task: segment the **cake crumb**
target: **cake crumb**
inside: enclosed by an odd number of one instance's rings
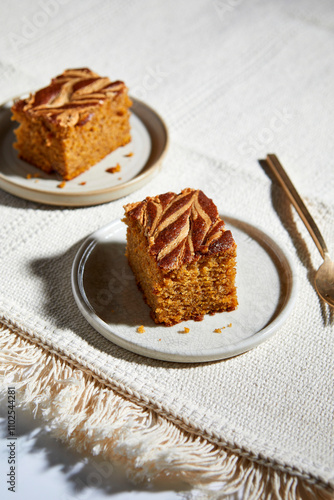
[[[80,182],[79,185],[83,186],[86,185],[86,181],[82,181],[84,182]]]
[[[161,341],[161,337],[160,339],[157,340],[160,341]]]
[[[27,179],[31,179],[32,178],[32,174],[28,173],[26,176]]]
[[[145,332],[144,326],[142,325],[137,328],[137,332],[141,334]]]
[[[228,327],[232,327],[232,323],[231,323],[226,326]]]
[[[184,330],[182,331],[180,331],[180,333],[185,334],[189,333],[190,329],[188,327],[184,327]]]
[[[222,332],[221,328],[217,328],[213,331],[216,333],[221,333]]]
[[[106,168],[106,172],[114,174],[113,173],[119,172],[121,171],[121,167],[119,163],[117,163],[115,167],[111,167],[107,169]]]
[[[65,180],[64,182],[63,180],[61,183],[56,186],[59,188],[64,188],[66,184]]]
[[[129,153],[124,155],[126,157],[132,157],[134,153],[132,152]]]

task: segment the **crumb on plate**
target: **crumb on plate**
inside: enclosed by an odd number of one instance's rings
[[[121,167],[119,163],[116,163],[118,164],[114,167],[111,167],[107,169],[106,168],[106,172],[114,174],[113,173],[119,172],[121,171]]]
[[[145,331],[144,326],[142,325],[138,327],[137,330],[138,333],[144,333]]]
[[[59,188],[64,188],[66,186],[66,182],[64,181],[61,182],[61,183],[56,186]]]

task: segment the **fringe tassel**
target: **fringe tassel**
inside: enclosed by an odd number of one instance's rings
[[[141,406],[113,390],[105,384],[61,358],[56,353],[47,350],[22,337],[19,333],[4,326],[0,326],[0,371],[2,392],[6,392],[8,385],[15,384],[20,404],[23,408],[31,410],[35,416],[40,416],[47,423],[51,433],[80,452],[88,453],[125,466],[129,476],[133,481],[153,481],[157,478],[182,481],[196,490],[196,499],[225,499],[243,489],[243,498],[250,500],[270,499],[277,500],[332,499],[334,494],[323,485],[313,484],[297,476],[258,463],[215,444],[202,437],[186,431],[152,410]],[[183,492],[184,498],[193,498],[191,493]]]

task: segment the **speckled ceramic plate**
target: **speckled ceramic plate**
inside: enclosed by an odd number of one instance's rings
[[[227,227],[231,230],[238,247],[237,267],[238,309],[227,313],[219,313],[212,316],[207,315],[202,322],[188,321],[169,327],[156,325],[150,317],[150,311],[137,287],[132,273],[125,258],[126,232],[125,225],[119,220],[114,221],[92,234],[83,244],[79,250],[74,261],[72,271],[72,285],[74,296],[80,311],[97,332],[116,344],[135,353],[161,360],[186,363],[212,361],[231,357],[245,352],[257,346],[271,337],[284,323],[292,309],[296,295],[295,275],[290,258],[271,237],[258,228],[245,222],[223,215]],[[141,324],[144,328],[144,333],[139,333],[138,328]],[[184,333],[185,327],[189,329],[189,333]]]
[[[127,195],[145,185],[159,170],[168,146],[168,133],[166,125],[159,115],[151,108],[142,102],[132,98],[133,104],[130,122],[132,139],[130,143],[116,150],[86,172],[67,182],[64,188],[58,187],[61,180],[56,174],[48,175],[37,168],[18,158],[17,151],[12,147],[15,140],[14,129],[18,124],[11,121],[10,103],[3,105],[0,110],[0,188],[16,196],[33,201],[52,205],[71,206],[87,206],[105,203]],[[107,168],[121,165],[121,171],[117,173],[107,173]]]

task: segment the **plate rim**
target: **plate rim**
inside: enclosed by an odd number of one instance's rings
[[[262,328],[243,340],[224,348],[224,352],[217,353],[215,348],[211,348],[204,354],[189,355],[169,353],[156,349],[144,347],[127,340],[115,333],[105,328],[106,323],[89,306],[82,296],[77,278],[80,265],[89,245],[95,240],[98,234],[108,233],[112,227],[121,223],[121,219],[115,219],[91,233],[80,246],[72,263],[71,276],[72,293],[79,310],[89,324],[100,334],[113,343],[135,354],[161,361],[186,364],[211,362],[224,360],[247,352],[261,344],[271,337],[285,322],[290,315],[296,302],[298,288],[295,264],[289,254],[280,246],[272,235],[259,226],[247,220],[237,218],[229,214],[225,214],[221,216],[227,224],[233,225],[233,221],[249,226],[269,239],[272,251],[279,250],[279,260],[284,262],[286,268],[288,268],[290,277],[288,294],[284,298],[277,315],[266,325]]]
[[[129,180],[114,186],[107,188],[96,189],[85,193],[75,192],[68,192],[61,190],[50,193],[37,189],[32,186],[24,186],[17,183],[10,179],[0,171],[0,188],[11,194],[30,201],[56,206],[82,207],[87,206],[92,206],[109,202],[126,195],[121,193],[118,197],[117,193],[127,190],[127,195],[138,189],[154,175],[160,167],[167,153],[170,143],[170,137],[167,125],[165,121],[157,111],[143,101],[130,95],[133,104],[131,111],[140,121],[146,130],[152,141],[152,135],[141,118],[133,108],[144,108],[157,118],[160,124],[164,134],[164,145],[160,154],[153,164],[146,168],[148,160],[143,166],[141,172]],[[0,111],[5,108],[9,110],[10,103],[15,99],[11,98],[0,105]],[[101,198],[101,200],[89,201],[88,199],[95,196]],[[69,196],[73,201],[65,201]],[[51,201],[55,197],[57,201]],[[49,196],[50,200],[44,199]],[[25,192],[28,196],[23,196]]]

